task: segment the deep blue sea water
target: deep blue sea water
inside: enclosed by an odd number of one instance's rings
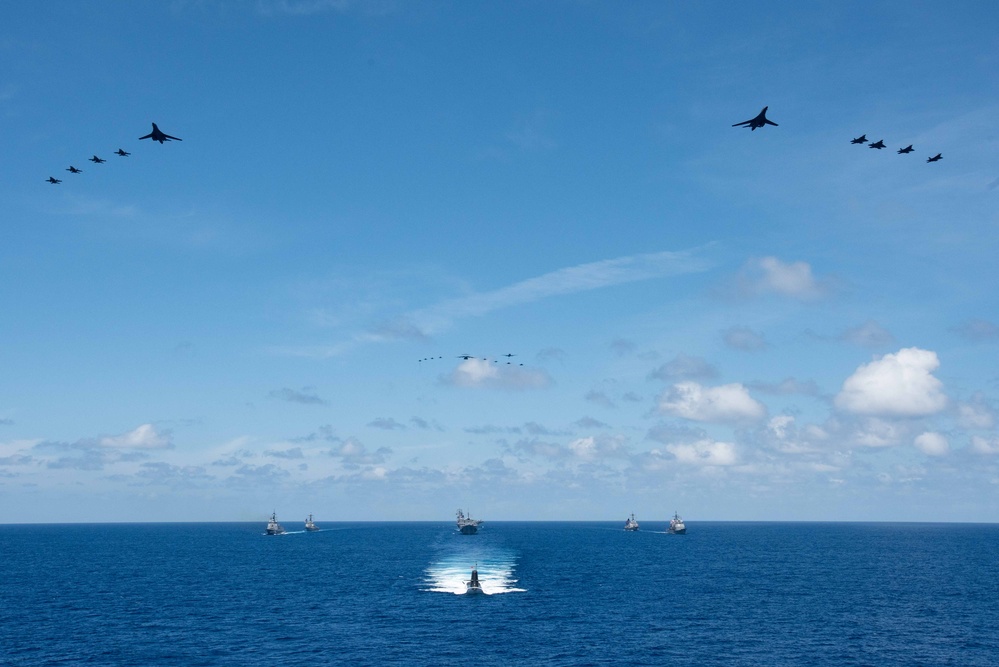
[[[245,666],[322,665],[924,665],[999,666],[999,526],[950,524],[688,523],[689,534],[675,537],[646,522],[638,533],[624,533],[621,523],[486,523],[474,537],[457,534],[453,523],[323,523],[323,531],[266,537],[263,523],[178,524],[0,525],[0,665],[222,665]],[[456,595],[476,562],[487,596]]]

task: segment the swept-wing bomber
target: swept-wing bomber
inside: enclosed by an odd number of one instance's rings
[[[935,156],[931,157],[927,159],[927,163],[934,162],[938,161],[942,159],[942,154],[939,153]]]
[[[855,138],[851,140],[851,144],[862,144],[867,142],[866,134],[864,134],[859,137]]]
[[[885,144],[884,144],[882,139],[877,142],[869,144],[869,148],[876,149],[882,149],[886,148]]]
[[[130,153],[123,150],[123,149],[119,148],[116,152],[117,155],[121,156],[126,157],[130,155]]]
[[[71,166],[66,169],[68,171],[75,174],[80,173],[82,173],[82,170],[78,169],[71,165]]]
[[[749,120],[734,124],[733,127],[742,126],[747,126],[753,131],[758,128],[761,128],[768,124],[770,125],[777,126],[778,124],[771,121],[766,118],[766,113],[769,106],[765,106],[759,114],[754,118]]]
[[[152,132],[139,138],[140,140],[150,138],[154,141],[157,141],[162,144],[163,142],[171,140],[182,141],[182,139],[164,133],[157,127],[156,123],[152,123]]]
[[[914,149],[912,145],[910,145],[905,148],[900,149],[896,152],[899,154],[907,154],[913,152]]]
[[[106,160],[104,159],[99,158],[99,157],[95,155],[91,158],[88,159],[93,162],[98,164],[106,162]]]
[[[47,180],[49,183],[54,184],[58,184],[62,182],[60,179],[54,179],[56,178],[50,176]]]

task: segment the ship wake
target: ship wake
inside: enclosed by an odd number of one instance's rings
[[[522,592],[526,590],[516,587],[517,581],[515,577],[516,555],[506,550],[489,549],[477,550],[447,556],[431,564],[425,572],[423,591],[466,595],[466,581],[470,579],[472,566],[476,564],[483,594],[490,595],[517,592]]]

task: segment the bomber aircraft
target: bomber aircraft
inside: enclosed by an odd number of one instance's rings
[[[777,126],[778,124],[771,121],[766,118],[766,113],[769,106],[765,106],[759,114],[755,118],[739,123],[733,124],[733,127],[742,126],[747,126],[753,131],[758,128],[761,128],[768,124],[770,125]]]
[[[862,144],[867,142],[866,134],[863,134],[859,137],[855,138],[851,140],[851,144]]]
[[[869,148],[876,149],[882,149],[886,148],[885,144],[884,144],[882,139],[877,142],[869,144]]]
[[[152,123],[152,132],[139,138],[140,140],[150,138],[154,141],[157,141],[162,144],[166,141],[173,140],[182,141],[182,139],[165,134],[159,129],[155,123]]]
[[[912,145],[910,145],[905,148],[900,149],[896,152],[899,154],[907,154],[913,152],[914,149]]]
[[[927,163],[934,162],[938,161],[942,159],[942,154],[939,153],[935,156],[931,157],[927,159]]]

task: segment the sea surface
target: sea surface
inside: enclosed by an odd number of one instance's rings
[[[320,532],[264,536],[264,523],[40,525],[0,525],[0,665],[256,666],[361,665],[836,665],[999,666],[999,525],[814,523],[689,523],[687,536],[665,534],[666,523],[643,522],[640,532],[625,533],[622,522],[523,523],[487,521],[476,536],[458,535],[453,523],[338,523],[318,521]],[[486,595],[464,595],[464,581],[476,563]]]

